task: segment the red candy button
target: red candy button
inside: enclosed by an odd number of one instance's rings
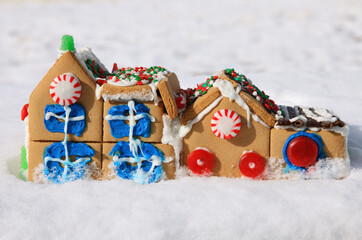
[[[310,138],[305,136],[301,136],[296,138],[290,142],[288,146],[287,153],[288,158],[293,165],[300,167],[307,167],[315,163],[317,159],[318,153],[318,146],[316,142]]]
[[[265,168],[265,165],[263,157],[262,157],[258,154],[254,152],[246,152],[248,153],[244,153],[240,159],[239,166],[239,168],[242,174],[243,175],[250,178],[254,179],[260,176],[263,172]]]
[[[188,157],[188,166],[191,171],[195,174],[209,174],[211,171],[213,164],[214,154],[209,151],[208,149],[204,148],[196,148]]]
[[[23,122],[28,115],[28,110],[29,104],[25,104],[22,109],[21,112],[21,119]]]

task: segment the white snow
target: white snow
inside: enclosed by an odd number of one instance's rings
[[[246,1],[227,0],[221,1],[176,1],[156,0],[114,1],[47,2],[8,2],[0,1],[0,73],[0,95],[3,99],[0,103],[0,235],[0,239],[362,239],[362,230],[362,29],[361,0],[320,0],[290,1],[286,0]],[[233,67],[248,77],[279,104],[290,105],[316,106],[332,110],[350,126],[349,149],[352,169],[350,176],[343,180],[296,180],[254,181],[211,177],[207,178],[189,177],[147,185],[122,180],[102,181],[82,180],[63,185],[36,184],[19,180],[20,147],[24,144],[24,127],[20,119],[20,109],[28,100],[28,96],[52,65],[57,57],[57,50],[62,34],[74,34],[76,47],[90,46],[101,61],[110,69],[114,61],[120,66],[150,66],[159,65],[177,73],[183,87],[193,87],[215,72],[227,67]]]

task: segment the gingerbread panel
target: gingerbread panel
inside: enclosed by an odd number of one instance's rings
[[[60,104],[56,104],[56,96],[52,99],[50,85],[58,76],[62,76],[60,83],[69,79],[63,79],[64,73],[69,73],[79,79],[81,88],[81,93],[76,95],[77,100],[74,104],[75,98],[68,101],[73,101],[70,106],[72,108],[71,117],[74,113],[78,118],[81,113],[85,116],[84,122],[79,121],[76,124],[75,118],[70,120],[70,124],[75,125],[80,125],[84,124],[84,131],[68,135],[69,141],[87,141],[98,142],[102,141],[102,129],[99,127],[102,126],[102,115],[103,103],[101,100],[97,100],[95,94],[96,84],[85,71],[76,58],[71,52],[66,52],[57,61],[34,90],[30,96],[29,103],[29,132],[31,141],[61,141],[65,137],[61,125],[64,119],[55,119],[49,116],[47,120],[45,112],[57,112],[64,115],[65,110],[63,108],[64,103],[68,104],[69,102],[60,100]],[[51,132],[48,128],[54,128],[58,125],[57,132]]]
[[[175,159],[173,147],[169,145],[167,145],[156,143],[152,143],[155,147],[163,152],[165,159],[168,163],[162,163],[162,167],[164,172],[165,172],[167,179],[174,179],[175,177]],[[103,158],[102,167],[103,179],[104,179],[108,180],[116,177],[117,176],[113,168],[112,163],[113,163],[112,156],[109,155],[115,145],[115,143],[103,143]]]
[[[60,142],[37,142],[31,141],[29,145],[28,162],[28,180],[31,181],[40,182],[44,180],[42,179],[47,179],[47,177],[44,173],[44,159],[46,152],[47,148],[48,148],[53,144],[63,144]],[[86,172],[84,176],[90,176],[94,179],[100,180],[101,176],[102,156],[101,152],[102,150],[102,143],[86,143],[90,148],[94,150],[94,155],[91,159],[87,164]],[[63,167],[64,169],[64,165],[60,165]]]
[[[322,137],[323,143],[323,148],[326,154],[326,157],[331,158],[346,158],[345,142],[344,138],[341,134],[331,131],[321,130],[317,132],[309,131],[305,131],[308,133],[315,133]],[[285,143],[289,137],[297,132],[291,129],[271,129],[271,136],[270,153],[271,157],[276,158],[283,159],[283,150]]]
[[[103,141],[107,142],[128,141],[129,132],[128,129],[124,133],[115,133],[116,129],[120,130],[121,128],[129,128],[129,121],[127,120],[109,123],[111,122],[105,118],[109,114],[109,110],[113,107],[122,106],[122,110],[126,109],[125,114],[129,115],[128,114],[128,110],[129,108],[128,103],[116,102],[104,102],[103,132]],[[161,142],[163,125],[162,116],[164,112],[163,103],[159,102],[157,106],[152,102],[135,102],[135,104],[142,104],[149,108],[149,114],[154,118],[155,122],[149,122],[150,126],[150,131],[149,135],[141,133],[133,137],[140,139],[145,142]],[[136,120],[136,124],[139,124],[140,128],[144,128],[146,126],[141,126],[140,120]],[[112,126],[114,129],[113,135],[111,129],[111,124],[115,124]],[[120,114],[119,111],[114,114]],[[146,122],[145,119],[141,120]],[[126,136],[128,137],[121,137]],[[137,128],[137,126],[134,127]]]
[[[254,121],[252,117],[250,117],[250,129],[247,125],[247,112],[236,103],[231,101],[227,98],[223,98],[219,104],[202,118],[203,119],[192,126],[192,131],[187,134],[184,139],[183,157],[182,164],[187,166],[187,158],[191,152],[200,147],[210,150],[215,156],[212,169],[211,171],[214,176],[237,177],[242,177],[239,168],[239,160],[245,151],[254,151],[263,157],[265,162],[269,159],[269,145],[270,129],[258,122]],[[229,111],[233,111],[240,116],[241,124],[240,130],[234,137],[227,139],[219,138],[212,130],[211,122],[215,113],[222,109],[226,109]]]

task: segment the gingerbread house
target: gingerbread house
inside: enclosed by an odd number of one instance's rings
[[[116,63],[109,72],[89,48],[75,50],[72,36],[64,36],[57,61],[30,95],[29,102],[22,110],[22,118],[26,124],[26,142],[22,157],[22,171],[30,181],[39,181],[62,183],[90,176],[96,179],[109,179],[118,177],[144,183],[156,182],[162,179],[173,179],[178,174],[188,173],[193,175],[210,176],[239,177],[253,179],[330,178],[339,179],[347,176],[349,172],[349,158],[347,147],[348,127],[330,110],[297,106],[293,107],[278,105],[247,78],[231,69],[226,69],[210,77],[202,84],[193,89],[181,89],[176,75],[161,67],[118,68]]]
[[[89,48],[75,50],[72,36],[64,36],[62,46],[59,52],[59,57],[56,62],[30,95],[29,104],[25,105],[22,111],[22,117],[26,124],[26,149],[22,162],[23,170],[29,181],[47,181],[59,183],[80,179],[87,175],[97,179],[107,179],[118,176],[122,178],[135,180],[142,183],[154,182],[164,178],[174,178],[175,172],[175,158],[172,146],[161,143],[163,127],[162,115],[168,111],[170,118],[176,118],[178,111],[175,104],[171,104],[174,99],[175,92],[179,91],[179,85],[176,75],[161,67],[141,68],[117,68],[116,64],[110,73]]]

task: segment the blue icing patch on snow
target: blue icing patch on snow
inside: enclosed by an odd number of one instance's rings
[[[129,142],[119,141],[112,149],[109,155],[114,156],[118,156],[118,159],[112,159],[115,166],[115,170],[118,176],[124,179],[134,180],[135,181],[143,184],[148,183],[156,182],[161,179],[163,173],[162,164],[164,160],[164,154],[158,149],[153,145],[149,143],[145,143],[140,141],[140,146],[138,149],[139,155],[137,159],[133,154],[130,149]],[[137,162],[142,161],[140,168],[136,164],[132,165],[121,159],[122,158],[133,158]],[[149,171],[152,167],[152,161],[155,161],[155,159],[151,159],[152,156],[157,157],[161,160],[160,165],[154,167],[154,170],[150,172]]]
[[[318,155],[316,161],[325,158],[325,154],[323,151],[323,142],[322,138],[318,135],[314,133],[308,133],[304,131],[302,131],[294,134],[289,137],[286,142],[283,148],[283,155],[285,162],[286,160],[287,165],[286,169],[283,171],[286,173],[295,170],[304,171],[307,169],[304,167],[295,166],[289,159],[287,153],[288,147],[292,140],[293,140],[299,137],[303,136],[311,138],[317,144],[318,148]]]
[[[137,122],[133,129],[133,136],[140,136],[146,138],[150,136],[151,129],[150,126],[151,120],[148,114],[150,110],[146,105],[139,103],[135,103],[135,108],[136,112],[135,115],[140,115],[143,117],[135,122]],[[110,125],[111,131],[112,136],[116,138],[129,137],[130,127],[124,120],[113,119],[108,121]],[[108,114],[111,116],[121,116],[128,117],[130,109],[128,105],[124,104],[124,105],[113,106],[113,107],[109,109]]]
[[[46,105],[45,109],[44,122],[46,129],[51,132],[59,132],[64,133],[65,124],[64,120],[66,113],[63,105],[55,104],[53,105]],[[85,111],[83,107],[79,104],[73,104],[68,106],[71,108],[69,119],[70,118],[68,124],[67,133],[75,134],[77,136],[81,135],[85,128]],[[63,118],[61,122],[56,116]],[[77,120],[79,117],[83,116],[83,119]]]
[[[66,173],[64,167],[63,168],[57,160],[59,160],[65,157],[65,148],[62,142],[60,142],[51,144],[45,151],[44,156],[44,173],[51,182],[56,183],[62,183],[79,179],[83,177],[85,170],[85,166],[91,159],[94,156],[95,152],[93,149],[86,144],[80,143],[67,142],[68,156],[75,156],[75,161],[66,163],[63,159],[61,164],[69,166]],[[83,160],[80,158],[85,158]]]

